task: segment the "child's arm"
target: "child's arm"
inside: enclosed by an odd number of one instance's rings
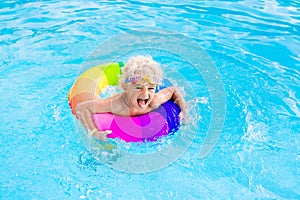
[[[106,139],[105,135],[111,133],[111,131],[110,130],[102,131],[97,130],[92,117],[92,114],[97,113],[111,112],[111,101],[95,100],[89,100],[91,101],[86,101],[81,103],[77,105],[76,109],[76,113],[78,117],[81,122],[87,129],[90,135],[92,135],[101,140],[105,141]]]
[[[172,86],[171,89],[173,90],[173,94],[171,98],[181,109],[181,112],[184,113],[186,108],[186,103],[183,97],[179,91],[177,87]]]
[[[179,91],[175,86],[171,86],[171,87],[166,88],[162,90],[157,93],[156,94],[156,98],[154,101],[154,105],[157,105],[157,107],[169,100],[172,99],[180,108],[182,113],[184,113],[186,106],[186,105],[185,101],[183,97]]]

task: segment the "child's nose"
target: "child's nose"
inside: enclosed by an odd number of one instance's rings
[[[147,87],[143,87],[141,91],[141,92],[143,95],[147,95],[148,93],[148,88]]]

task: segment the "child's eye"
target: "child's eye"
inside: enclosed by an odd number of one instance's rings
[[[155,88],[151,88],[153,87],[147,89],[151,90],[155,90]]]

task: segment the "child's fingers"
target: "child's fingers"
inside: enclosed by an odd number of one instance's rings
[[[102,132],[106,135],[107,135],[113,132],[111,130],[107,130]]]
[[[96,131],[98,132],[93,135],[98,139],[103,141],[107,141],[106,135],[110,134],[111,133],[113,132],[111,130],[108,130],[104,131]]]
[[[99,131],[93,135],[98,139],[102,141],[106,141],[106,136],[102,131]]]
[[[182,112],[181,111],[179,115],[180,121],[183,121],[184,119],[184,113]]]

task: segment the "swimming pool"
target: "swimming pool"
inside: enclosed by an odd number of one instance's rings
[[[0,195],[2,199],[186,199],[224,199],[300,199],[300,154],[299,148],[300,116],[299,27],[299,2],[247,0],[241,1],[182,1],[178,4],[174,1],[161,2],[152,0],[145,3],[134,1],[82,1],[62,2],[53,0],[48,2],[20,1],[16,2],[4,1],[0,3],[0,90],[2,97],[0,101],[1,108],[0,167]],[[153,172],[139,174],[124,172],[108,167],[88,153],[77,134],[77,127],[67,103],[67,93],[88,59],[104,42],[134,29],[163,30],[177,33],[194,41],[208,53],[219,73],[224,87],[226,102],[226,118],[219,138],[211,153],[201,159],[198,154],[205,140],[212,115],[212,100],[203,76],[189,76],[193,68],[185,62],[185,58],[162,50],[144,49],[144,52],[152,54],[158,61],[163,62],[169,77],[173,75],[170,66],[175,67],[191,85],[193,94],[187,93],[188,101],[197,108],[193,116],[198,116],[196,136],[187,150],[169,165]],[[135,42],[132,42],[133,51],[118,57],[125,58],[134,53]],[[179,82],[184,80],[174,77]]]

